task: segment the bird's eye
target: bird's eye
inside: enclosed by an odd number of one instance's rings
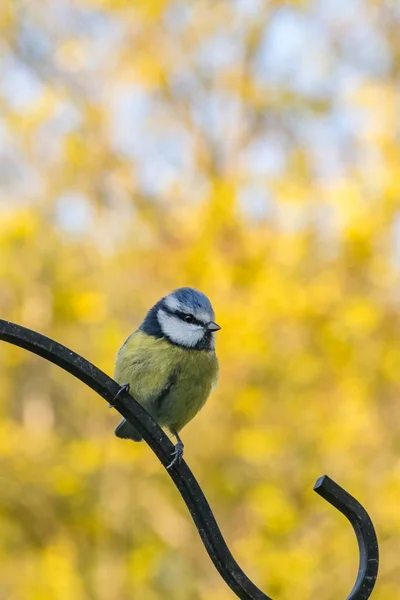
[[[191,315],[185,315],[184,317],[184,321],[188,323],[193,323],[194,321],[194,317]]]

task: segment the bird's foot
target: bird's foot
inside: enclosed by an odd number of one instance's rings
[[[121,385],[119,390],[113,399],[109,404],[109,408],[113,408],[115,405],[115,401],[119,398],[120,394],[126,391],[127,392],[129,392],[130,388],[130,384],[128,383]]]
[[[176,463],[180,464],[182,461],[184,450],[184,445],[182,441],[183,440],[178,439],[178,441],[176,445],[175,444],[175,449],[172,453],[171,455],[173,458],[170,464],[166,467],[167,469],[168,470],[172,468]]]

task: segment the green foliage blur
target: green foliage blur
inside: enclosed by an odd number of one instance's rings
[[[200,414],[183,430],[187,460],[203,487],[233,553],[249,576],[275,600],[336,600],[347,597],[356,576],[358,555],[354,534],[345,519],[311,491],[317,477],[326,472],[363,503],[376,525],[381,549],[381,568],[374,599],[389,600],[400,597],[400,286],[400,155],[399,126],[400,14],[397,2],[292,0],[280,1],[57,0],[24,2],[1,1],[0,12],[0,316],[44,333],[79,352],[112,376],[116,351],[158,297],[181,285],[194,285],[210,296],[222,329],[217,338],[221,369],[219,385]],[[210,562],[179,494],[147,446],[117,440],[112,433],[120,417],[95,394],[58,368],[4,342],[0,348],[0,598],[10,600],[226,600],[234,597]]]

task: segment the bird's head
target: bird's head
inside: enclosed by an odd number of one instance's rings
[[[215,316],[211,303],[207,296],[201,292],[189,287],[184,287],[176,290],[160,300],[149,312],[140,327],[144,332],[157,337],[165,337],[172,343],[190,349],[200,349],[209,350],[214,348],[214,333],[221,328],[214,321]]]

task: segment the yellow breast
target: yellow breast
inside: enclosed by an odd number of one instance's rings
[[[208,397],[212,387],[216,382],[218,374],[218,361],[214,351],[196,350],[186,349],[172,344],[165,339],[149,336],[140,330],[131,335],[118,354],[115,372],[115,379],[121,384],[130,383],[130,392],[161,425],[178,431],[191,420],[204,404]],[[167,387],[168,392],[163,398],[163,392]]]

